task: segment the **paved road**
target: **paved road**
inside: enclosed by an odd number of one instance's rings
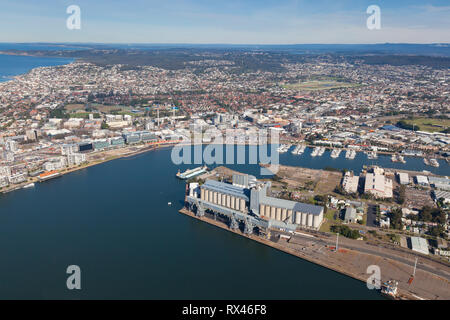
[[[413,270],[414,262],[414,255],[408,253],[409,259],[402,256],[398,255],[394,252],[388,248],[377,246],[372,247],[364,243],[356,244],[352,244],[341,238],[340,237],[339,243],[340,241],[339,248],[345,248],[356,251],[364,253],[378,256],[400,262],[412,267],[411,268],[411,272]],[[446,279],[450,281],[450,270],[446,270],[432,266],[427,265],[420,261],[420,258],[418,263],[417,268],[439,276]],[[295,238],[297,237],[306,240],[313,241],[319,244],[331,246],[335,246],[335,239],[314,238],[300,235],[290,235]],[[282,234],[286,234],[288,233],[278,232]]]
[[[368,204],[367,215],[367,221],[366,225],[370,227],[376,227],[376,205],[372,204]]]

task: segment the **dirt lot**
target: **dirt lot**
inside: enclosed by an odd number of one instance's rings
[[[276,175],[282,179],[278,181],[272,181],[272,185],[275,189],[285,185],[289,189],[301,189],[312,190],[318,194],[327,194],[332,193],[335,188],[340,182],[342,177],[342,173],[322,170],[317,170],[297,167],[281,166],[280,164],[278,174]],[[237,172],[222,166],[214,169],[213,171],[225,179],[231,180],[232,174]]]
[[[283,182],[287,183],[288,187],[294,189],[303,188],[312,190],[316,193],[321,194],[325,194],[332,193],[333,191],[340,182],[342,177],[342,173],[333,171],[317,170],[297,167],[281,166],[277,175],[282,178]]]
[[[406,207],[419,209],[427,205],[434,208],[435,204],[431,197],[430,192],[430,190],[422,190],[416,189],[412,187],[407,187],[405,193],[406,197],[404,205]]]

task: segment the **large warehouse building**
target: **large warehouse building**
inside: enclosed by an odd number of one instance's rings
[[[199,187],[195,184],[191,184],[189,194],[194,198],[188,197],[193,201],[199,196],[202,204],[207,209],[215,210],[219,209],[221,213],[225,212],[239,217],[248,216],[267,223],[268,225],[289,230],[295,230],[298,226],[318,230],[323,222],[324,207],[271,197],[267,195],[270,182],[256,182],[255,177],[244,175],[233,175],[233,181],[236,184],[230,184],[213,180],[207,180],[204,184]],[[250,180],[252,187],[247,184]]]

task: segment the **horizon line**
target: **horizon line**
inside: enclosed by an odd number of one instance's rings
[[[112,45],[116,44],[125,45],[218,45],[241,46],[284,46],[307,45],[449,45],[450,47],[450,42],[434,42],[426,43],[404,42],[388,42],[366,43],[289,43],[275,43],[269,44],[247,43],[186,43],[180,42],[175,43],[139,42],[62,42],[40,41],[24,41],[16,42],[4,41],[0,41],[0,44],[73,44],[101,44]]]

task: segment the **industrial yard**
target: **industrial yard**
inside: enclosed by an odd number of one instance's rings
[[[303,230],[294,235],[279,231],[272,231],[270,240],[254,235],[246,235],[240,229],[236,230],[230,229],[226,223],[207,216],[199,217],[183,207],[180,213],[229,231],[309,261],[365,282],[371,276],[367,272],[367,266],[378,265],[381,271],[381,282],[395,278],[399,283],[399,299],[450,299],[450,269],[448,265],[443,265],[438,262],[422,259],[419,263],[413,282],[408,284],[409,279],[413,271],[415,255],[369,245],[356,240],[341,239],[337,253],[335,249],[335,239],[329,236],[315,233],[310,233]]]
[[[398,299],[450,299],[450,266],[447,260],[428,254],[428,248],[422,253],[409,249],[406,238],[392,230],[379,229],[364,223],[354,224],[351,229],[359,235],[354,238],[347,238],[343,236],[338,240],[335,233],[330,232],[330,226],[344,226],[348,224],[336,209],[328,208],[325,214],[315,217],[313,209],[309,209],[305,203],[282,209],[285,201],[295,203],[291,200],[265,200],[259,196],[259,200],[253,200],[254,190],[264,190],[253,176],[244,175],[225,167],[219,167],[198,177],[198,183],[190,183],[185,207],[180,212],[304,259],[365,282],[371,276],[366,272],[369,266],[375,265],[380,267],[382,283],[394,279],[398,282]],[[338,171],[318,170],[285,166],[280,166],[277,175],[269,179],[264,179],[259,182],[271,189],[266,192],[272,197],[281,196],[280,190],[294,190],[308,197],[321,194],[336,195],[334,191],[341,181],[343,174]],[[421,205],[429,203],[430,193],[427,189],[408,187],[405,203],[411,205]],[[394,180],[397,172],[386,168],[384,174]],[[366,199],[361,202],[351,201],[363,207],[366,202],[373,207],[374,200]],[[399,237],[400,245],[391,241],[392,237]],[[400,184],[396,180],[393,187],[398,188]],[[308,214],[302,214],[304,209]],[[416,257],[418,262],[415,267]]]

